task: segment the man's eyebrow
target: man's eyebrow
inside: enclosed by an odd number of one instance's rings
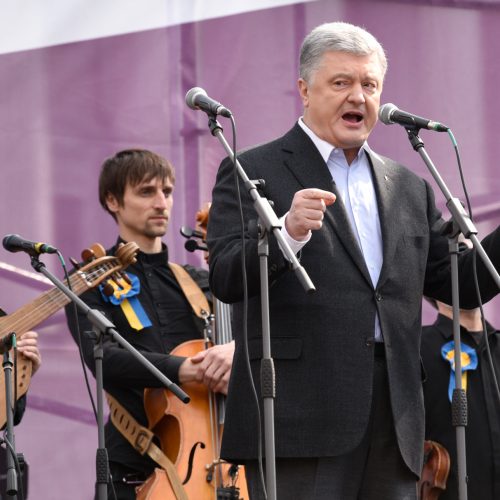
[[[332,75],[332,79],[341,77],[345,78],[349,78],[353,76],[352,75],[351,73],[344,72],[340,72]]]

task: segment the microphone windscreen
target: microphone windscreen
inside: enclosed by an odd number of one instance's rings
[[[188,107],[195,110],[197,109],[197,104],[196,106],[195,100],[197,95],[201,94],[207,96],[206,92],[202,88],[198,87],[194,87],[187,92],[185,97],[185,101]]]
[[[379,110],[379,118],[381,122],[388,125],[393,123],[391,119],[391,117],[392,113],[398,109],[394,104],[390,103],[385,103],[387,104],[382,105]]]

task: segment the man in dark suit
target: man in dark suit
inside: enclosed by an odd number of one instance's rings
[[[318,26],[307,36],[301,48],[299,90],[305,112],[292,129],[282,137],[238,156],[250,179],[264,179],[263,195],[274,202],[274,209],[282,221],[282,231],[314,283],[317,292],[306,295],[274,238],[270,238],[269,263],[271,350],[276,372],[275,440],[278,499],[416,499],[416,480],[422,468],[424,417],[419,350],[420,342],[422,293],[450,302],[448,242],[436,229],[440,220],[430,185],[399,164],[372,151],[366,142],[376,122],[387,62],[383,49],[374,37],[361,28],[340,22]],[[211,291],[222,301],[234,303],[235,322],[242,321],[243,303],[240,226],[231,161],[222,161],[213,194],[208,231]],[[258,472],[257,411],[252,402],[252,389],[246,369],[244,341],[240,328],[235,328],[236,347],[229,387],[222,455],[245,464],[251,499],[264,498]],[[246,261],[249,294],[248,349],[255,386],[260,391],[259,360],[262,356],[258,239],[248,228],[249,221],[257,218],[249,196],[243,192]],[[500,230],[482,241],[497,268],[500,263]],[[485,301],[499,291],[481,264],[477,265]],[[460,278],[464,284],[471,279],[471,253],[460,255]],[[473,288],[462,287],[462,307],[475,307]]]

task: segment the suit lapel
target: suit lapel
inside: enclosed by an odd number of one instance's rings
[[[395,184],[395,173],[385,160],[375,153],[371,151],[368,155],[372,166],[372,174],[376,191],[383,244],[383,263],[377,286],[381,286],[387,278],[389,269],[395,253],[397,244],[400,238],[402,229],[402,224],[398,222],[402,207],[400,207],[400,199],[396,193]]]
[[[331,190],[331,175],[322,157],[316,147],[308,136],[303,131],[297,123],[289,133],[284,136],[283,147],[285,165],[303,188],[317,188],[325,190]]]

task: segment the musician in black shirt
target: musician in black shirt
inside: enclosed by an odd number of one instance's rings
[[[101,204],[113,217],[118,224],[119,236],[117,243],[134,241],[140,248],[136,263],[127,268],[127,274],[131,280],[131,290],[127,297],[129,304],[123,307],[119,297],[106,297],[101,286],[82,295],[83,300],[91,307],[103,311],[116,327],[117,331],[172,381],[180,384],[194,380],[205,383],[212,391],[226,393],[235,343],[218,345],[201,352],[191,359],[170,355],[172,349],[185,341],[202,337],[200,321],[195,314],[168,265],[168,249],[161,239],[166,232],[173,202],[172,197],[175,179],[174,171],[170,162],[150,151],[136,149],[122,151],[104,162],[99,181],[99,195]],[[105,390],[110,394],[144,427],[148,424],[143,402],[143,389],[149,387],[160,387],[160,382],[130,354],[107,338],[104,345],[103,374]],[[135,487],[146,479],[154,469],[155,463],[147,456],[139,454],[120,433],[110,420],[106,426],[106,442],[114,488],[118,499],[135,499]],[[89,368],[95,373],[90,322],[79,313],[78,322],[84,359]],[[204,292],[208,294],[207,271],[189,266],[183,266]],[[67,308],[68,323],[73,336],[78,343],[77,323],[71,309]],[[106,253],[114,254],[117,248],[116,244]],[[112,488],[108,488],[109,498],[114,498]]]

